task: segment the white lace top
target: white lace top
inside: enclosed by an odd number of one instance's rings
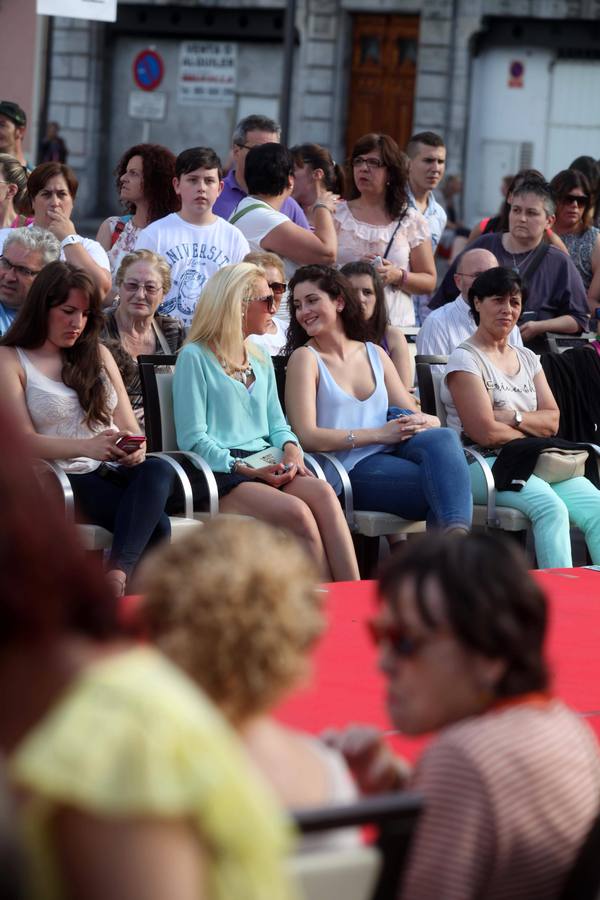
[[[42,435],[66,438],[88,438],[106,429],[106,426],[99,423],[91,428],[85,421],[84,414],[75,390],[44,375],[31,361],[27,354],[17,346],[16,350],[26,375],[25,397],[28,410],[36,432]],[[80,474],[92,472],[100,465],[100,461],[85,457],[78,457],[66,460],[55,460],[67,473]],[[105,376],[105,385],[108,397],[108,406],[112,415],[117,403],[117,395],[112,382]]]
[[[385,251],[398,223],[398,219],[386,225],[374,225],[358,220],[353,214],[345,201],[340,201],[337,205],[334,216],[334,222],[338,238],[338,253],[337,262],[340,266],[360,259],[369,254],[384,256]],[[387,257],[395,266],[410,270],[410,250],[431,238],[429,227],[423,215],[410,206],[404,215],[389,251]],[[395,326],[415,324],[414,311],[410,295],[398,290],[386,287],[385,294],[390,323]]]

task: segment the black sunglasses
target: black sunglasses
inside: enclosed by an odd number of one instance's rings
[[[587,205],[589,201],[589,197],[586,195],[578,195],[568,194],[563,197],[563,203],[568,204],[576,203],[578,207],[583,208]]]

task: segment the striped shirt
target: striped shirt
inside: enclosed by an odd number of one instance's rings
[[[425,807],[411,847],[401,891],[402,900],[551,900],[556,897],[600,806],[600,761],[595,736],[561,701],[553,700],[539,704],[523,703],[510,705],[448,726],[422,756],[410,786],[424,793]]]

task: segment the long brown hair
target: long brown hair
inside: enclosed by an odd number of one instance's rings
[[[369,325],[364,318],[362,307],[357,294],[348,278],[335,268],[324,265],[306,265],[298,268],[289,283],[288,294],[292,309],[286,345],[282,351],[283,355],[289,355],[297,348],[307,343],[310,338],[297,320],[293,304],[293,295],[296,285],[311,281],[321,290],[328,294],[331,300],[340,298],[345,302],[340,314],[345,336],[352,340],[365,341],[370,339]]]
[[[11,327],[0,343],[5,346],[20,347],[27,349],[37,349],[43,345],[48,335],[48,315],[50,308],[65,304],[72,289],[83,291],[88,301],[89,313],[85,327],[81,335],[72,347],[62,349],[63,366],[61,374],[62,382],[76,391],[88,425],[99,424],[109,426],[111,419],[107,404],[106,381],[102,376],[103,368],[100,352],[99,334],[103,325],[100,292],[92,279],[85,271],[65,262],[55,261],[44,267],[33,283],[21,308]]]

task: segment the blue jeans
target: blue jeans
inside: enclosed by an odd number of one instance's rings
[[[455,432],[447,428],[434,428],[420,433],[396,446],[392,453],[376,453],[360,461],[349,473],[353,491],[355,508],[392,513],[410,520],[426,520],[429,527],[470,527],[472,519],[472,495],[469,471],[460,442]]]
[[[170,521],[165,511],[165,506],[174,486],[174,472],[170,465],[158,458],[149,458],[133,467],[120,466],[114,475],[103,477],[96,471],[83,474],[68,474],[79,514],[86,520],[105,528],[113,533],[113,540],[109,558],[109,567],[121,569],[129,576],[146,548],[160,540],[169,537],[171,532]]]
[[[572,566],[572,557],[570,537],[570,523],[577,525],[584,534],[587,546],[594,564],[600,564],[600,491],[585,477],[572,478],[555,484],[550,484],[532,474],[520,492],[500,491],[496,493],[497,506],[519,509],[531,520],[538,566],[542,568],[568,568]],[[473,463],[470,467],[474,502],[484,504],[486,496],[484,479],[479,466]],[[488,464],[493,467],[497,457],[487,457]]]

